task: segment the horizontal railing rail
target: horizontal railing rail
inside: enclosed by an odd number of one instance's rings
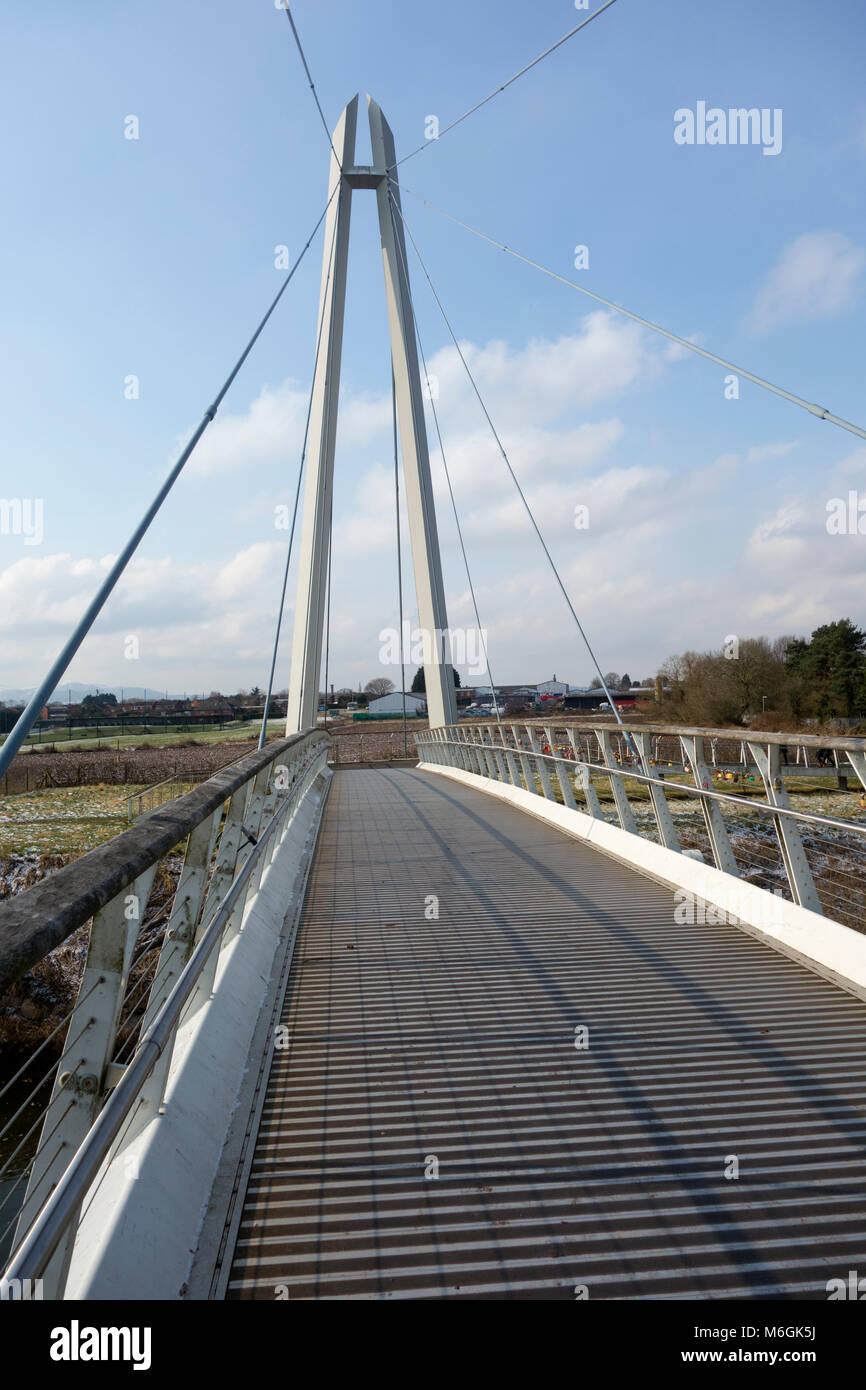
[[[18,895],[0,903],[0,992],[6,990],[16,979],[54,949],[139,876],[165,856],[261,769],[287,753],[306,736],[299,734],[250,753],[154,814]]]
[[[77,1219],[83,1200],[161,1057],[170,1050],[185,1007],[226,929],[241,896],[279,826],[283,824],[297,797],[290,794],[269,822],[158,1013],[139,1042],[135,1052],[95,1122],[21,1244],[3,1276],[7,1281],[40,1279],[64,1235]]]
[[[793,736],[661,726],[586,725],[553,720],[542,723],[471,723],[417,733],[420,759],[447,765],[524,789],[605,821],[599,793],[607,782],[621,830],[650,836],[669,849],[698,855],[723,871],[777,891],[787,890],[793,902],[863,931],[866,924],[866,818],[850,819],[793,808],[784,780],[781,750],[795,745]],[[734,737],[742,744],[746,761],[762,784],[765,800],[715,789],[704,749],[709,740]],[[866,811],[866,739],[818,739],[819,747],[838,752],[863,785],[859,806]],[[675,728],[678,747],[673,776],[689,775],[691,782],[675,781],[656,766],[654,738],[671,736]],[[677,807],[676,801],[699,802],[702,825],[698,830]],[[648,795],[648,806],[635,806],[636,787]]]
[[[693,726],[650,723],[633,724],[593,719],[590,725],[580,726],[582,732],[606,731],[621,734],[625,731],[664,735],[678,738],[684,735],[742,743],[756,740],[767,745],[813,748],[833,747],[843,751],[866,752],[866,737],[818,734],[751,731],[746,728],[712,728]],[[562,716],[554,721],[557,727],[562,727],[564,722]]]
[[[799,811],[790,807],[775,807],[752,798],[741,797],[712,788],[693,786],[684,787],[667,779],[638,772],[630,767],[615,770],[617,775],[647,786],[657,786],[667,793],[673,790],[680,790],[689,797],[698,797],[740,806],[750,811],[785,817],[806,824],[813,824],[835,829],[862,833],[866,843],[866,825],[860,826],[854,823]],[[540,752],[530,755],[554,766],[562,765],[570,769],[577,765],[606,778],[610,775],[612,769],[602,764]],[[441,740],[441,746],[448,745],[459,748],[465,746],[454,740]],[[508,744],[494,745],[489,746],[507,748]]]
[[[171,776],[127,796],[127,818],[130,823],[135,821],[158,806],[175,799],[181,794],[180,788],[192,788],[200,780],[193,776],[174,773]]]
[[[58,1193],[81,1192],[84,1156],[96,1151],[88,1138],[96,1125],[103,1136],[118,1103],[110,1099],[122,1084],[121,1098],[138,1096],[137,1125],[157,1113],[164,1097],[178,1021],[209,1002],[222,952],[241,931],[273,854],[289,833],[307,790],[326,773],[330,736],[313,729],[255,750],[99,848],[0,907],[0,982],[13,982],[84,924],[91,922],[76,1004],[50,1036],[66,1031],[61,1053],[31,1090],[31,1098],[50,1084],[50,1097],[28,1134],[42,1128],[30,1162],[12,1177],[27,1184],[23,1203],[3,1232],[11,1191],[0,1205],[0,1244],[15,1224],[13,1265],[44,1236],[46,1213],[57,1211]],[[58,1225],[51,1225],[50,1251],[38,1260],[40,1278],[48,1265],[46,1297],[62,1296],[74,1241],[78,1204],[65,1197]],[[160,867],[169,884],[168,898],[153,913],[152,889]],[[0,1089],[0,1099],[21,1073]],[[0,1170],[0,1179],[7,1179],[8,1162]]]

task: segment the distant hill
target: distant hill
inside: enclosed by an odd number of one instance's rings
[[[87,694],[114,694],[119,701],[122,695],[125,698],[159,699],[165,697],[166,691],[132,686],[110,687],[72,683],[59,685],[51,697],[51,702],[57,702],[79,704]],[[27,702],[35,692],[36,687],[24,688],[0,687],[0,701],[5,704]],[[179,699],[183,696],[169,693],[168,699]]]

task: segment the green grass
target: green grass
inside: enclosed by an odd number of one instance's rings
[[[56,752],[79,751],[85,752],[101,748],[110,748],[119,751],[150,747],[173,747],[191,740],[202,745],[257,741],[260,730],[259,722],[252,721],[227,724],[221,729],[217,726],[206,726],[194,729],[182,728],[176,731],[163,731],[146,734],[132,734],[127,731],[114,731],[99,738],[85,737],[72,739],[58,738],[55,733],[44,736],[42,743],[32,741],[22,747],[21,753],[25,754],[41,749],[53,748]],[[268,738],[282,735],[285,727],[284,720],[268,721]]]
[[[859,806],[860,788],[855,783],[854,776],[849,776],[849,792],[840,792],[827,779],[791,778],[786,783],[788,794],[795,799],[802,794],[808,797],[819,796],[832,799],[834,805],[846,807],[845,814],[853,816]],[[710,778],[709,790],[744,799],[753,798],[764,801],[766,794],[761,778],[755,773],[755,781],[732,781]],[[692,778],[689,774],[672,774],[664,778],[666,798],[672,802],[697,799]],[[626,775],[621,780],[631,803],[651,802],[651,790],[649,786]],[[602,803],[613,803],[614,799],[610,781],[606,775],[592,773],[591,783]],[[563,802],[555,770],[551,770],[550,777],[556,801]],[[580,792],[575,792],[579,807],[585,806],[585,799]],[[663,769],[651,767],[647,775],[658,776]],[[537,789],[541,789],[540,779],[536,777]]]
[[[110,786],[102,785],[39,790],[0,798],[0,854],[22,853],[31,849],[43,852],[83,854],[112,838],[128,827],[126,797],[144,789],[140,786]]]

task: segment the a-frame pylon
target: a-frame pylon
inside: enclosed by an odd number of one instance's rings
[[[424,642],[426,695],[431,728],[456,722],[456,703],[425,420],[405,243],[400,216],[391,205],[400,206],[394,137],[377,103],[367,97],[374,164],[360,167],[354,165],[358,96],[348,104],[334,131],[328,196],[334,195],[326,220],[320,308],[321,336],[313,390],[286,728],[287,735],[315,725],[320,680],[330,539],[333,480],[352,193],[356,189],[374,189],[377,196],[399,426],[419,622]]]

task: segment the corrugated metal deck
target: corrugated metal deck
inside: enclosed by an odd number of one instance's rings
[[[283,1011],[291,1048],[274,1056],[228,1287],[229,1298],[568,1297],[585,1285],[590,1299],[827,1298],[827,1280],[866,1270],[866,1006],[730,926],[677,926],[672,893],[484,793],[414,770],[336,773],[314,862]],[[424,916],[431,894],[439,899],[439,920]],[[574,1046],[578,1028],[589,1029],[588,1049]]]

